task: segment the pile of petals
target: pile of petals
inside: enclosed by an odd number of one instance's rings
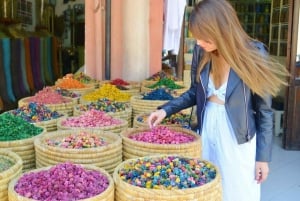
[[[83,131],[78,134],[71,134],[68,136],[63,138],[57,139],[46,139],[45,141],[47,145],[52,146],[63,148],[75,149],[92,148],[100,147],[105,146],[108,144],[103,138],[99,138],[96,134],[92,134]]]
[[[62,116],[64,116],[55,111],[51,111],[49,108],[42,104],[33,102],[30,102],[29,104],[10,111],[9,112],[14,115],[17,116],[21,117],[21,118],[30,123],[35,123],[43,121],[47,121],[52,119],[56,119]]]
[[[118,78],[113,80],[110,82],[110,84],[115,85],[126,86],[130,84],[122,79]]]
[[[163,144],[180,144],[193,142],[195,139],[195,137],[191,135],[181,132],[177,132],[172,130],[167,127],[163,126],[159,126],[147,131],[141,132],[130,135],[129,138],[134,140],[148,143]]]
[[[80,111],[88,111],[93,109],[95,110],[99,110],[105,112],[116,112],[125,111],[126,108],[128,108],[128,104],[120,102],[110,100],[106,98],[102,98],[94,102],[88,103],[90,104],[80,105],[76,106],[76,110],[77,109]]]
[[[5,157],[0,156],[0,173],[6,170],[7,170],[14,165],[14,162]]]
[[[144,188],[153,189],[166,189],[170,190],[175,189],[184,189],[196,187],[204,185],[212,181],[216,176],[216,170],[214,166],[210,163],[199,159],[192,159],[173,156],[167,156],[163,157],[151,158],[146,157],[137,159],[126,164],[120,169],[118,173],[121,179],[126,182],[132,185]]]
[[[187,127],[189,124],[190,119],[190,115],[189,114],[181,113],[183,112],[180,112],[176,113],[171,115],[171,116],[164,118],[161,124],[166,125],[171,125],[175,124],[176,125],[181,125],[183,127]],[[145,114],[137,117],[137,121],[143,123],[147,123],[148,119],[148,118],[150,114]]]
[[[146,93],[144,94],[142,98],[144,100],[171,100],[175,98],[165,89],[163,88],[159,88],[157,89],[150,91],[152,92]]]
[[[22,117],[15,116],[9,113],[4,113],[0,115],[0,141],[10,141],[26,139],[33,137],[43,132],[43,128],[39,127],[37,127],[21,118]]]
[[[36,93],[34,96],[28,98],[28,102],[36,102],[42,104],[59,104],[69,102],[71,102],[71,100],[69,100],[64,97],[56,92],[53,88],[49,87],[46,87]]]
[[[109,181],[107,177],[98,171],[85,169],[81,166],[70,163],[63,163],[52,167],[48,170],[41,170],[37,172],[31,172],[25,173],[20,177],[15,186],[15,191],[20,195],[24,197],[36,200],[45,200],[49,201],[56,200],[63,201],[78,200],[90,198],[100,194],[107,189],[109,185]]]
[[[95,127],[102,127],[119,125],[123,122],[122,121],[118,119],[116,119],[108,115],[104,112],[96,110],[91,110],[89,111],[88,111],[79,116],[72,117],[68,117],[67,119],[62,121],[62,126],[69,127],[88,127],[86,128]]]
[[[67,74],[63,79],[58,79],[55,84],[55,86],[63,89],[77,89],[86,88],[86,85],[85,85],[79,81],[75,79],[74,79],[72,75]]]
[[[75,98],[79,98],[80,96],[80,94],[70,91],[66,89],[56,88],[55,91],[59,94],[66,97]]]
[[[95,90],[92,92],[88,93],[83,96],[83,100],[92,101],[97,101],[97,100],[102,98],[106,98],[110,100],[121,101],[129,101],[130,97],[131,97],[130,94],[123,92],[116,87],[115,85],[107,84],[103,84],[99,89]]]
[[[154,84],[147,86],[149,88],[154,89],[158,88],[165,87],[169,89],[180,89],[184,88],[183,86],[176,84],[174,80],[168,78],[164,78],[162,79],[161,79]]]

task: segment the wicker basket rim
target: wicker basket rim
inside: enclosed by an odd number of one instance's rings
[[[133,140],[128,137],[129,135],[145,131],[149,131],[151,129],[148,127],[130,128],[128,128],[119,133],[122,138],[123,143],[126,142],[133,143],[139,145],[155,146],[160,147],[178,146],[182,146],[191,145],[196,143],[200,143],[201,137],[196,133],[195,132],[185,128],[174,126],[170,126],[164,125],[164,127],[166,127],[170,129],[171,130],[182,131],[186,134],[191,135],[195,137],[195,140],[191,142],[178,144],[166,144],[150,143]]]
[[[2,178],[7,177],[7,176],[10,172],[14,172],[21,167],[22,167],[23,163],[23,162],[20,156],[12,151],[8,150],[6,150],[0,149],[0,155],[5,156],[9,159],[13,159],[14,163],[15,164],[8,169],[4,171],[0,172],[0,178]]]
[[[136,186],[130,184],[120,179],[118,172],[121,168],[127,164],[135,161],[139,159],[143,160],[144,159],[154,158],[158,158],[170,156],[177,156],[173,154],[169,155],[165,155],[157,154],[157,155],[141,157],[136,158],[132,159],[128,159],[119,164],[115,169],[113,174],[113,178],[116,185],[120,184],[120,186],[124,186],[124,188],[129,187],[134,189],[138,191],[142,189],[145,192],[150,191],[154,191],[158,193],[163,192],[170,192],[170,190],[166,189],[149,189]],[[183,189],[172,189],[172,193],[180,192],[190,193],[188,192],[193,192],[198,189],[204,189],[216,184],[220,182],[221,176],[220,177],[220,172],[217,166],[215,166],[212,162],[198,158],[186,157],[180,156],[178,156],[182,158],[193,159],[199,159],[203,162],[211,164],[215,169],[216,171],[216,175],[214,179],[204,185],[199,186],[191,188]]]
[[[94,166],[96,165],[84,164],[77,164],[75,165],[79,165],[89,170],[94,170],[98,171],[102,174],[106,176],[109,182],[109,184],[108,186],[101,194],[93,196],[92,198],[97,196],[105,197],[114,189],[114,181],[111,175],[104,169],[100,167]],[[12,191],[16,193],[18,193],[14,191],[14,187],[19,179],[25,174],[37,172],[44,170],[48,170],[54,166],[46,166],[48,167],[43,167],[36,169],[30,170],[12,179],[8,186],[8,191]],[[24,201],[35,201],[32,199],[27,199],[24,199]],[[80,201],[88,201],[89,199],[88,197],[87,199],[77,200]],[[19,196],[21,196],[20,194]]]
[[[99,130],[87,129],[75,129],[77,130],[71,129],[73,130],[60,130],[46,133],[45,135],[39,137],[34,140],[34,145],[37,146],[42,146],[40,147],[51,149],[52,148],[59,151],[63,152],[67,150],[71,153],[79,153],[93,150],[96,151],[100,151],[108,149],[122,144],[122,140],[120,136],[108,131]],[[51,146],[44,143],[44,140],[47,138],[53,137],[57,139],[58,138],[62,138],[66,136],[68,136],[72,134],[78,134],[83,131],[84,131],[95,134],[98,136],[105,137],[105,138],[110,140],[109,144],[102,147],[97,147],[82,149],[71,149]]]
[[[27,144],[29,143],[31,144],[34,140],[35,138],[44,134],[45,132],[46,134],[46,130],[45,128],[40,126],[36,126],[36,127],[44,129],[42,131],[42,132],[36,135],[29,138],[16,140],[8,141],[0,141],[0,148],[14,148],[12,147],[11,146],[11,145],[16,144],[22,144],[22,146]]]
[[[73,104],[73,99],[69,97],[65,97],[64,95],[64,99],[68,101],[67,102],[54,104],[45,104],[45,106],[50,107],[48,106],[52,107],[64,105]],[[19,100],[19,103],[24,103],[26,104],[30,102],[28,101],[32,96],[30,97],[26,97]]]
[[[62,122],[68,118],[73,118],[71,117],[64,117],[66,118],[62,118],[57,121],[57,125],[59,128],[66,129],[83,129],[81,128],[95,129],[110,130],[116,128],[126,127],[127,124],[128,126],[128,121],[125,120],[120,118],[112,117],[115,119],[120,120],[121,124],[116,125],[112,126],[107,126],[91,127],[76,127],[62,126]]]

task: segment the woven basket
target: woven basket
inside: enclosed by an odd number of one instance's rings
[[[187,135],[191,135],[195,137],[194,141],[189,143],[175,144],[161,144],[147,143],[130,139],[129,136],[143,132],[150,131],[150,128],[142,127],[140,128],[130,128],[120,133],[123,143],[123,160],[134,158],[142,157],[151,155],[164,154],[171,154],[183,156],[188,157],[200,157],[202,149],[201,144],[201,137],[197,134],[191,130],[179,127],[169,127],[170,130],[187,134]]]
[[[119,170],[125,167],[130,163],[136,161],[136,159],[130,159],[123,162],[116,168],[114,172],[113,177],[115,184],[115,201],[144,201],[148,200],[155,201],[222,201],[222,193],[221,180],[220,175],[218,170],[215,178],[210,182],[198,187],[183,189],[174,189],[170,190],[158,189],[152,189],[144,188],[132,185],[126,182],[121,179],[119,174]],[[162,157],[160,156],[150,156],[154,158],[157,157]]]
[[[64,97],[64,98],[66,101],[65,103],[57,104],[45,104],[45,106],[49,108],[52,111],[57,111],[57,112],[65,114],[69,116],[73,116],[73,111],[74,105],[75,103],[73,99],[68,97]],[[21,107],[28,104],[30,100],[30,97],[25,97],[27,98],[23,98],[18,101],[18,107]]]
[[[167,100],[143,100],[141,95],[137,95],[139,96],[132,96],[130,100],[130,103],[132,108],[133,118],[138,115],[140,114],[153,112],[154,111],[156,110],[158,106],[162,105],[168,102]]]
[[[48,120],[44,121],[37,122],[35,123],[31,123],[34,125],[38,127],[42,127],[45,128],[46,133],[47,132],[56,131],[57,129],[57,121],[61,118],[65,117],[66,115],[67,114],[62,114],[62,116],[55,119]],[[8,111],[6,112],[10,112],[12,111]]]
[[[13,152],[8,150],[0,149],[0,156],[8,159],[14,162],[14,165],[12,166],[8,169],[4,171],[0,172],[0,200],[3,201],[7,201],[8,199],[8,186],[9,182],[20,174],[22,173],[22,159],[17,154]]]
[[[108,178],[109,182],[107,189],[100,194],[86,199],[78,200],[79,201],[114,201],[114,191],[115,187],[114,186],[114,182],[112,178],[104,169],[91,165],[81,165],[86,169],[91,170],[95,170],[100,172]],[[18,177],[12,180],[9,184],[8,191],[8,195],[9,201],[35,201],[37,200],[30,199],[22,196],[17,193],[14,189],[14,188],[18,181],[24,174],[23,174]],[[47,167],[40,168],[30,171],[31,172],[37,172],[50,169],[53,166],[49,166]]]
[[[133,119],[137,116],[146,113],[150,113],[158,109],[156,108],[168,102],[168,100],[144,100],[141,95],[138,96],[132,96],[130,100],[130,102],[132,109],[132,113]],[[189,113],[191,112],[191,108],[187,108],[181,111],[185,113]]]
[[[115,118],[117,118],[125,120],[128,122],[128,127],[131,127],[132,123],[132,108],[130,104],[126,104],[128,105],[124,111],[114,112],[108,112],[107,114]],[[81,111],[78,109],[80,106],[81,105],[86,105],[84,104],[80,104],[77,106],[75,106],[73,110],[74,110],[73,116],[78,116],[84,113],[86,111]]]
[[[104,169],[110,173],[112,173],[114,169],[118,164],[122,162],[122,141],[119,136],[109,132],[104,132],[100,130],[78,129],[80,130],[71,130],[59,131],[48,133],[40,137],[36,138],[34,142],[36,158],[37,168],[56,164],[69,161],[76,163],[94,165]],[[92,134],[96,134],[99,138],[103,138],[108,144],[108,145],[101,147],[94,148],[76,149],[72,149],[50,146],[46,144],[45,140],[50,139],[61,139],[68,136],[72,134],[78,134],[82,132],[86,132]]]
[[[58,117],[58,118],[45,121],[43,121],[35,123],[33,124],[39,127],[41,127],[45,128],[46,133],[47,132],[56,131],[57,129],[57,121],[60,119],[64,118],[67,115],[62,115],[64,116]]]
[[[0,141],[0,148],[4,148],[5,149],[10,150],[17,154],[21,157],[23,164],[23,172],[25,172],[27,171],[35,168],[35,157],[34,142],[35,138],[44,134],[45,132],[44,130],[43,132],[33,137],[25,139],[20,140],[8,141]]]
[[[67,119],[68,118],[63,118],[57,121],[57,126],[58,130],[78,129],[90,129],[94,130],[109,131],[118,134],[122,131],[127,129],[128,127],[128,123],[127,121],[123,119],[119,119],[121,122],[121,124],[117,125],[101,127],[71,127],[63,126],[62,123],[63,121]],[[116,119],[118,119],[117,117]]]
[[[150,114],[151,113],[142,113],[144,114],[140,114],[136,116],[135,117],[133,120],[133,128],[144,127],[149,127],[148,124],[147,120]],[[167,124],[161,123],[161,125],[172,126],[187,128],[188,125],[189,127],[189,119],[187,119],[187,121],[182,124],[174,123],[175,124],[169,123]],[[191,115],[192,115],[191,120],[192,121],[193,121],[195,117],[190,113],[185,113],[190,116]],[[140,118],[144,120],[146,121],[139,121]]]

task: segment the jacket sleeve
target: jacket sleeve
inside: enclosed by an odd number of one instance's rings
[[[272,143],[273,139],[273,111],[271,107],[272,98],[270,96],[263,98],[255,94],[256,95],[253,95],[255,113],[256,135],[256,161],[260,161],[269,162],[271,161]]]
[[[180,96],[170,101],[163,105],[158,107],[158,109],[164,109],[166,112],[167,116],[169,116],[182,110],[190,107],[195,105],[196,103],[196,91],[197,83],[196,79],[197,69],[203,52],[202,48],[199,45],[195,44],[193,52],[191,68],[191,84],[189,89]]]
[[[255,94],[253,96],[255,112],[256,113],[255,117],[256,117],[255,121],[256,127],[256,137],[257,135],[256,144],[256,161],[260,161],[269,162],[271,161],[272,152],[273,130],[273,111],[271,107],[272,103],[272,96],[270,95],[265,96],[267,97],[261,97]],[[255,42],[255,47],[259,50],[262,55],[267,56],[268,56],[268,52],[265,47],[263,43],[259,42]]]

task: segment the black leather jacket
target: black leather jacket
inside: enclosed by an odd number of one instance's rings
[[[256,156],[256,161],[262,161],[269,162],[271,159],[271,153],[273,134],[273,111],[271,107],[271,96],[263,98],[251,92],[251,91],[231,68],[229,75],[225,99],[225,107],[237,140],[238,144],[246,143],[248,141],[256,134],[257,141]],[[197,107],[197,125],[201,134],[203,115],[205,111],[206,97],[206,92],[208,84],[210,67],[210,63],[208,62],[200,74],[200,82],[196,82],[196,76],[197,68],[201,57],[202,49],[197,44],[194,49],[191,70],[191,85],[189,89],[179,97],[170,101],[167,103],[159,107],[160,108],[165,110],[168,116],[181,110],[196,105]],[[262,43],[257,43],[256,41],[255,45],[263,54],[267,54]]]

